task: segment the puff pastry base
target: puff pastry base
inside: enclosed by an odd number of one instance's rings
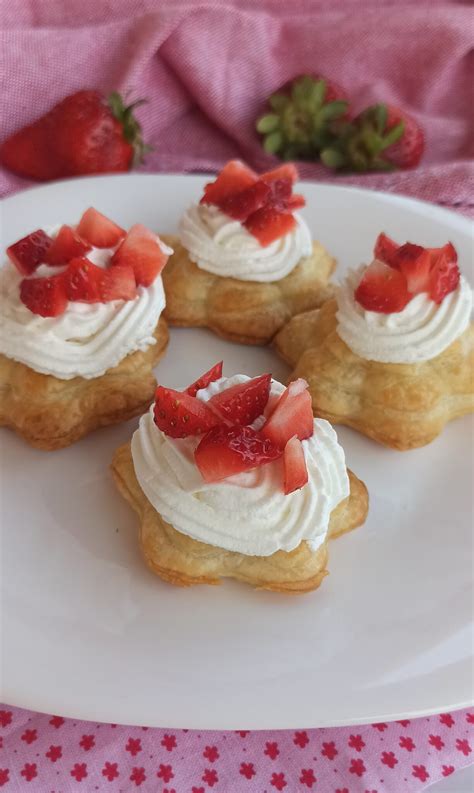
[[[257,588],[289,593],[304,593],[318,588],[327,573],[327,541],[315,553],[310,550],[307,542],[303,542],[292,552],[279,551],[268,557],[246,556],[197,541],[179,532],[171,525],[166,523],[150,503],[139,486],[134,469],[129,442],[119,448],[114,456],[111,468],[118,489],[140,518],[139,544],[146,563],[153,572],[169,583],[183,587],[198,584],[218,585],[224,577],[239,579]],[[350,495],[332,512],[329,527],[329,536],[334,537],[357,527],[365,521],[368,509],[368,494],[365,485],[349,470],[350,484]]]
[[[100,427],[122,422],[141,414],[146,410],[153,399],[156,383],[152,370],[165,351],[168,341],[168,329],[166,321],[161,316],[155,331],[156,344],[151,346],[145,352],[137,351],[124,358],[118,365],[99,377],[91,379],[78,377],[68,380],[62,380],[50,375],[41,374],[20,363],[0,354],[0,424],[12,428],[31,445],[42,450],[55,450],[68,446],[90,432]]]
[[[415,364],[391,364],[365,360],[353,353],[337,334],[336,301],[332,299],[324,304],[321,309],[296,316],[279,332],[274,341],[275,349],[294,369],[290,378],[303,377],[308,381],[315,415],[327,419],[332,423],[350,426],[384,445],[400,450],[408,450],[428,444],[437,437],[447,422],[474,410],[474,325],[470,325],[463,335],[438,356],[428,361]]]
[[[328,284],[328,280],[336,265],[335,261],[318,242],[313,243],[313,254],[300,261],[293,271],[283,279],[272,283],[261,283],[217,276],[203,270],[190,260],[188,253],[176,236],[160,235],[164,242],[173,248],[174,252],[162,274],[166,295],[165,317],[173,325],[188,327],[207,327],[225,339],[243,344],[262,345],[269,343],[275,334],[293,315],[319,306],[332,295],[332,286]]]

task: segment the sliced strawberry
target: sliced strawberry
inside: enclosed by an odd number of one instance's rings
[[[78,235],[95,247],[100,248],[105,248],[114,247],[125,235],[125,231],[111,220],[101,213],[91,207],[84,212],[76,229]]]
[[[59,274],[54,276],[24,279],[20,285],[20,298],[23,303],[30,311],[43,317],[53,317],[61,315],[66,309],[68,300],[66,294],[63,274]]]
[[[286,444],[284,451],[284,456],[283,460],[284,466],[284,492],[287,495],[303,487],[308,481],[308,474],[304,452],[302,444],[297,436],[293,436]]]
[[[389,237],[382,231],[377,237],[374,248],[374,256],[376,259],[389,265],[394,267],[393,258],[399,246]]]
[[[213,182],[207,184],[204,189],[204,194],[199,203],[203,203],[219,205],[225,199],[229,196],[242,191],[255,183],[258,177],[254,172],[240,161],[236,160],[232,160],[227,163]]]
[[[379,261],[374,261],[366,270],[355,292],[355,299],[367,310],[382,313],[398,312],[404,309],[411,297],[409,293],[405,276],[397,270]]]
[[[230,427],[221,424],[210,430],[200,442],[195,451],[195,460],[203,478],[207,482],[216,482],[231,476],[271,462],[279,458],[282,453],[267,439],[263,438],[261,434],[250,427],[242,427],[238,426]]]
[[[149,286],[161,272],[168,260],[168,256],[161,247],[159,237],[141,224],[135,224],[130,229],[122,243],[114,254],[111,261],[112,265],[131,266],[134,272],[137,285]]]
[[[288,233],[294,229],[296,225],[296,221],[292,214],[284,213],[279,212],[272,207],[265,207],[254,212],[245,222],[244,225],[251,234],[256,237],[262,246],[265,247]]]
[[[26,236],[7,248],[6,254],[22,275],[31,275],[39,265],[45,261],[46,254],[52,243],[51,238],[41,229],[39,229]]]
[[[392,258],[393,264],[406,278],[408,290],[413,295],[428,291],[430,280],[431,258],[430,251],[420,246],[410,243],[406,243],[400,246]]]
[[[273,411],[262,429],[262,434],[271,441],[277,447],[283,450],[290,438],[295,436],[301,440],[311,437],[314,431],[314,422],[311,396],[308,390],[308,385],[306,381],[300,378],[292,382],[285,390],[278,401]]]
[[[114,300],[133,300],[137,295],[135,276],[133,269],[129,266],[123,265],[108,268],[102,271],[102,279],[100,284],[101,298],[102,302],[108,302]]]
[[[195,397],[198,391],[207,387],[212,382],[221,378],[222,377],[223,361],[220,361],[193,383],[185,389],[185,392],[191,396]]]
[[[290,200],[292,192],[292,184],[290,180],[286,178],[273,180],[269,185],[271,193],[268,204],[278,211],[283,212],[287,210],[289,200]]]
[[[206,404],[193,396],[158,385],[155,395],[154,418],[157,427],[167,435],[174,438],[182,438],[207,432],[219,422],[218,418]]]
[[[251,214],[265,205],[272,194],[272,190],[270,186],[259,180],[252,185],[240,192],[229,195],[217,204],[221,211],[236,220],[243,221],[247,219]]]
[[[302,195],[298,194],[293,194],[289,199],[287,203],[287,210],[292,212],[298,209],[303,208],[306,204],[306,200]]]
[[[77,257],[70,261],[64,275],[65,290],[68,300],[89,303],[102,301],[102,283],[104,274],[104,270],[91,262],[87,258]]]
[[[230,387],[213,396],[209,401],[209,406],[223,419],[228,421],[234,425],[250,425],[257,417],[261,416],[268,402],[270,392],[271,374],[266,374]]]
[[[281,179],[289,180],[292,185],[298,180],[298,172],[296,166],[292,163],[286,163],[270,171],[263,173],[260,177],[261,180],[269,183]]]
[[[456,289],[460,280],[460,272],[457,263],[457,253],[452,243],[448,243],[440,249],[431,249],[432,261],[432,267],[430,275],[429,290],[429,295],[432,300],[437,303],[441,302],[445,296]]]
[[[47,251],[45,259],[45,263],[55,266],[63,265],[67,263],[72,259],[76,257],[81,257],[90,250],[91,245],[80,237],[74,229],[67,225],[63,225]]]

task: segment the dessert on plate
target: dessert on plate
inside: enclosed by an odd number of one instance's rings
[[[373,263],[350,272],[337,290],[335,298],[326,302],[320,310],[307,312],[293,318],[275,338],[275,348],[294,369],[292,377],[304,377],[308,380],[315,414],[335,423],[345,424],[390,447],[405,450],[428,444],[440,433],[447,422],[474,409],[472,297],[471,288],[459,271],[456,249],[450,242],[440,248],[427,248],[409,243],[400,246],[383,233],[376,240]]]
[[[221,362],[182,392],[158,385],[154,404],[142,418],[131,442],[117,449],[111,467],[118,489],[139,515],[139,543],[146,562],[153,572],[174,585],[217,584],[225,577],[238,579],[259,588],[285,592],[303,593],[318,588],[326,573],[328,539],[363,524],[369,507],[366,487],[346,466],[344,452],[330,423],[313,417],[306,381],[299,379],[286,388],[266,374],[252,379],[244,375],[223,378]]]
[[[163,277],[167,303],[165,316],[172,325],[207,327],[228,340],[250,344],[266,344],[292,315],[318,307],[332,293],[328,281],[336,262],[318,242],[312,242],[309,229],[298,211],[306,203],[302,196],[292,192],[298,174],[294,165],[286,164],[260,176],[239,161],[230,161],[213,182],[206,185],[200,203],[191,205],[181,218],[178,237],[162,235],[174,251]]]
[[[151,370],[166,350],[168,339],[167,324],[162,315],[166,299],[160,273],[172,251],[154,234],[143,226],[135,225],[127,232],[93,208],[88,208],[75,228],[67,225],[33,232],[7,248],[8,259],[0,269],[0,424],[11,427],[33,446],[47,450],[58,449],[69,445],[96,428],[120,422],[142,413],[152,401],[156,382]]]

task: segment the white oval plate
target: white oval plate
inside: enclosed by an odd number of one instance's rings
[[[330,544],[330,575],[319,591],[299,598],[259,592],[229,581],[219,587],[173,588],[152,575],[141,561],[136,538],[137,519],[114,488],[108,468],[114,449],[129,438],[137,422],[99,431],[66,450],[49,453],[33,450],[8,430],[1,430],[3,457],[2,502],[2,700],[11,704],[78,718],[155,726],[212,729],[312,727],[393,719],[468,706],[472,698],[472,587],[470,419],[455,420],[430,447],[403,453],[386,449],[350,430],[339,430],[349,465],[368,485],[371,501],[367,525]],[[91,203],[124,226],[140,221],[158,230],[173,231],[184,208],[199,197],[205,176],[128,175],[69,181],[26,191],[3,202],[3,247],[33,229],[60,221],[73,223]],[[369,258],[375,237],[381,229],[402,241],[409,239],[427,245],[440,245],[451,238],[467,271],[471,249],[469,221],[437,207],[395,196],[333,186],[304,184],[308,207],[303,211],[314,233],[339,259],[338,273]],[[163,383],[182,388],[222,357],[226,373],[245,372],[253,376],[269,370],[283,380],[289,371],[271,350],[228,344],[207,331],[175,329],[159,374]]]

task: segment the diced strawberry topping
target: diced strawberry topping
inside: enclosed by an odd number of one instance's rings
[[[21,274],[27,276],[32,274],[41,263],[45,262],[46,254],[52,243],[51,238],[41,229],[39,229],[26,236],[7,248],[6,253],[9,258]]]
[[[98,248],[105,248],[114,247],[125,235],[125,231],[111,220],[90,206],[83,214],[77,227],[77,234],[92,245]]]
[[[101,283],[101,298],[102,302],[108,302],[114,300],[133,300],[137,295],[135,276],[133,269],[129,266],[125,265],[110,267],[104,270]]]
[[[432,267],[429,282],[429,295],[432,300],[437,303],[441,303],[445,296],[456,289],[459,284],[460,278],[460,272],[457,263],[457,253],[452,243],[448,243],[440,249],[432,249]]]
[[[43,317],[53,317],[61,315],[65,311],[67,304],[67,299],[63,274],[59,274],[54,276],[24,279],[20,285],[20,299],[27,308],[34,313]]]
[[[159,429],[169,436],[175,438],[179,438],[206,433],[220,421],[215,414],[206,404],[195,397],[188,394],[169,389],[158,385],[155,395],[154,420]]]
[[[269,418],[262,429],[262,434],[271,441],[277,448],[284,449],[288,441],[294,436],[302,440],[312,436],[314,429],[314,421],[312,409],[312,402],[306,381],[300,378],[289,385],[282,394]]]
[[[135,224],[130,229],[123,241],[112,257],[111,264],[132,267],[137,285],[149,286],[161,272],[168,260],[168,256],[161,247],[159,237],[141,224]]]
[[[207,482],[216,482],[228,477],[251,469],[276,460],[281,456],[281,452],[267,439],[258,432],[249,427],[218,425],[209,431],[200,442],[195,451],[195,460],[203,478]]]
[[[256,237],[263,247],[267,246],[276,240],[292,231],[296,225],[296,220],[292,214],[279,212],[269,205],[258,210],[248,217],[244,225],[251,234]]]
[[[270,171],[263,173],[260,177],[261,180],[269,183],[278,180],[288,180],[292,185],[298,180],[298,172],[296,166],[292,163],[286,163]]]
[[[48,264],[54,266],[65,265],[72,259],[76,257],[81,257],[90,250],[91,245],[80,237],[74,229],[67,225],[63,225],[47,251],[44,261]]]
[[[264,206],[272,193],[271,187],[259,180],[241,192],[229,195],[216,205],[220,208],[222,212],[236,220],[244,221],[254,212]]]
[[[303,208],[306,204],[305,198],[299,194],[293,194],[287,202],[287,210],[292,212],[298,209]]]
[[[289,179],[279,179],[270,182],[269,186],[271,193],[269,199],[268,204],[278,211],[283,212],[287,211],[288,207],[288,203],[292,195],[292,184]]]
[[[405,276],[397,270],[379,261],[374,261],[366,270],[355,292],[355,299],[367,310],[382,313],[390,313],[402,311],[412,297],[409,293]]]
[[[382,231],[377,238],[374,248],[374,258],[391,266],[394,266],[393,257],[399,246],[389,237]]]
[[[398,248],[392,259],[393,265],[404,275],[406,279],[408,291],[413,295],[428,291],[429,287],[431,264],[431,255],[429,250],[417,245],[410,243],[406,243]]]
[[[249,168],[241,162],[237,160],[232,160],[227,163],[216,178],[214,182],[207,184],[204,189],[204,194],[200,203],[205,203],[218,205],[229,196],[233,195],[244,190],[254,184],[257,180],[257,175]]]
[[[296,436],[292,436],[286,444],[284,451],[284,456],[283,460],[284,466],[284,493],[287,495],[303,487],[308,481],[308,474],[304,452],[301,440]]]
[[[77,257],[70,262],[67,269],[64,273],[64,280],[67,299],[71,301],[88,302],[102,302],[102,282],[104,274],[104,270],[91,262],[87,258]]]
[[[271,374],[266,374],[230,387],[213,396],[209,401],[209,407],[224,420],[234,425],[248,425],[253,423],[257,417],[261,416],[268,402],[270,392]]]
[[[185,389],[185,392],[191,396],[195,396],[199,390],[206,388],[210,383],[221,378],[222,377],[223,361],[221,361],[216,364],[193,383]]]

